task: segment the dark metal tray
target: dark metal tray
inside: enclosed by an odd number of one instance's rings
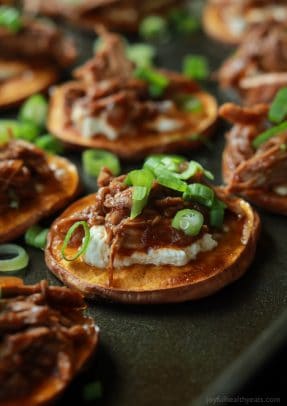
[[[101,340],[98,352],[88,369],[73,383],[59,403],[63,405],[73,401],[83,405],[82,393],[84,384],[97,380],[101,381],[104,392],[98,404],[111,405],[179,405],[202,404],[214,402],[217,396],[236,392],[287,338],[287,312],[283,313],[287,303],[286,292],[287,282],[286,218],[260,212],[263,226],[255,261],[242,279],[213,296],[196,302],[159,306],[128,306],[104,303],[89,303],[88,313],[94,317],[101,330]],[[205,54],[208,58],[212,68],[216,69],[230,50],[199,33],[188,38],[178,37],[158,46],[158,65],[180,71],[182,58],[188,53]],[[188,155],[194,159],[198,160],[215,173],[217,183],[221,182],[220,169],[225,127],[220,123],[211,149],[205,148]],[[46,268],[42,252],[29,248],[31,261],[23,279],[28,283],[34,283],[45,277],[53,283],[59,283]],[[91,51],[92,38],[88,35],[76,34],[84,56],[88,57]],[[214,83],[208,83],[204,86],[218,97],[219,103],[228,99],[219,91]],[[86,193],[96,190],[96,182],[82,175]],[[79,153],[68,153],[69,158],[80,164]]]

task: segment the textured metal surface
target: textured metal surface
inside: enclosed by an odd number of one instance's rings
[[[286,307],[287,269],[286,230],[287,221],[284,217],[261,213],[263,227],[255,261],[243,278],[214,296],[197,302],[162,306],[126,306],[114,304],[89,303],[88,311],[95,319],[101,330],[101,341],[98,353],[86,372],[75,381],[59,403],[63,405],[78,398],[78,404],[83,404],[81,397],[83,384],[95,380],[101,380],[103,388],[103,396],[99,404],[112,405],[190,405],[200,396],[199,404],[206,402],[206,390],[221,374],[222,377],[214,387],[210,387],[209,393],[224,392],[233,388],[249,376],[248,371],[254,371],[252,355],[256,354],[257,366],[261,365],[265,358],[279,343],[271,338],[279,334],[277,329],[271,326]],[[196,34],[189,39],[175,38],[159,46],[158,65],[179,70],[183,56],[187,53],[198,53],[207,55],[214,69],[218,67],[220,62],[229,51],[221,45],[208,39],[202,34]],[[215,136],[212,149],[206,148],[188,155],[198,160],[216,173],[216,181],[221,182],[220,170],[224,128],[221,123]],[[32,283],[46,277],[53,283],[58,283],[45,266],[42,252],[30,249],[31,263],[25,274],[25,282]],[[96,190],[95,181],[83,177],[86,192]],[[217,95],[220,101],[227,98],[216,89],[215,84],[207,84],[207,88]],[[91,38],[83,37],[82,48],[88,50],[91,44]],[[79,154],[72,153],[70,158],[79,163]],[[286,316],[279,332],[286,332]],[[261,339],[269,328],[268,342]],[[228,380],[232,374],[233,381]],[[257,348],[257,340],[261,343]],[[227,369],[231,374],[226,375]]]

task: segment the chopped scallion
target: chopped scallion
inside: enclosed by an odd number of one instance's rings
[[[188,55],[184,58],[183,65],[183,72],[186,77],[197,80],[204,80],[208,78],[210,73],[208,62],[206,58],[202,56],[198,55]]]
[[[94,177],[98,176],[102,168],[105,167],[109,169],[115,176],[119,174],[121,170],[119,161],[116,155],[104,150],[96,149],[88,150],[83,152],[82,156],[82,160],[84,171],[89,175]]]
[[[65,236],[61,251],[62,257],[64,259],[67,261],[73,261],[80,257],[80,256],[86,252],[90,239],[90,232],[89,227],[86,221],[76,221],[70,228]],[[78,250],[72,257],[68,257],[66,254],[66,250],[74,233],[79,227],[82,227],[84,231],[84,238],[83,238],[81,247]]]
[[[44,96],[40,94],[35,94],[25,101],[20,110],[19,117],[20,120],[32,123],[39,127],[44,128],[46,123],[47,116],[48,110],[48,103]]]
[[[152,40],[162,38],[166,36],[168,32],[168,26],[166,20],[162,17],[154,15],[150,15],[142,20],[139,27],[139,32],[140,36],[146,40]]]
[[[0,27],[3,27],[12,32],[16,33],[21,30],[22,26],[22,21],[20,12],[18,9],[11,7],[4,6],[0,6]]]
[[[252,145],[255,149],[257,149],[271,138],[280,134],[286,131],[287,129],[287,121],[285,121],[280,124],[267,130],[259,135],[253,140]]]
[[[276,124],[280,123],[286,118],[287,114],[287,87],[280,89],[277,93],[270,107],[268,117],[270,121]]]
[[[5,256],[10,257],[12,256],[12,258],[2,259],[0,259],[0,272],[14,272],[20,270],[24,268],[28,265],[29,259],[27,252],[21,247],[15,244],[3,244],[1,245],[0,246],[0,255],[1,257]]]
[[[159,72],[158,71],[148,67],[138,67],[135,71],[134,73],[137,78],[140,79],[149,83],[149,91],[151,96],[154,97],[161,97],[164,92],[169,85],[169,79],[163,74]]]
[[[204,223],[204,219],[203,215],[199,211],[190,209],[184,209],[179,211],[178,211],[172,221],[172,227],[179,230],[183,231],[186,235],[190,236],[194,236],[198,235]]]
[[[26,244],[35,247],[35,248],[44,249],[46,245],[48,232],[49,232],[49,229],[45,229],[39,226],[35,225],[34,225],[27,230],[24,237],[25,239]]]
[[[132,204],[131,213],[130,217],[133,219],[140,215],[147,203],[151,188],[153,183],[154,177],[151,171],[147,169],[140,169],[138,170],[134,170],[129,172],[125,180],[125,184],[129,186],[133,186],[132,197]]]
[[[211,207],[213,203],[214,197],[214,191],[209,187],[200,183],[194,183],[188,185],[183,197],[187,200],[193,200],[208,207]]]
[[[35,144],[37,146],[42,149],[51,154],[60,154],[64,151],[64,147],[62,142],[52,135],[50,134],[46,134],[36,139]]]

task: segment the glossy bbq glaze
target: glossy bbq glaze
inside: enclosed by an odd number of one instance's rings
[[[67,204],[77,193],[79,189],[79,178],[76,167],[66,159],[56,156],[48,155],[38,148],[31,144],[24,141],[16,140],[12,140],[0,146],[0,242],[6,242],[18,237],[30,226],[34,224],[43,217],[47,216]]]
[[[269,106],[264,104],[248,108],[242,108],[231,103],[227,103],[220,108],[220,115],[233,124],[232,129],[226,134],[226,144],[224,152],[222,166],[224,179],[230,192],[241,195],[257,205],[276,213],[287,215],[287,151],[286,147],[287,143],[287,134],[285,130],[272,137],[256,149],[252,144],[257,137],[272,126],[268,118]]]
[[[1,312],[0,317],[0,378],[2,384],[0,390],[0,404],[7,406],[15,406],[20,404],[24,406],[35,406],[49,404],[59,396],[92,355],[97,347],[99,330],[92,319],[83,315],[85,304],[81,294],[64,287],[49,286],[46,280],[34,285],[23,285],[22,280],[14,277],[1,277],[0,282],[2,296],[0,303]]]
[[[245,201],[228,197],[219,189],[217,193],[227,206],[223,230],[217,230],[210,226],[206,216],[205,208],[200,204],[184,201],[178,193],[173,193],[155,182],[151,190],[149,200],[141,215],[134,219],[130,219],[131,197],[131,188],[124,185],[124,176],[114,179],[103,176],[103,183],[97,194],[87,196],[70,206],[54,223],[51,228],[45,253],[46,262],[51,271],[65,283],[78,289],[85,295],[92,298],[97,296],[130,303],[158,303],[184,301],[209,295],[241,276],[252,261],[259,232],[259,219],[257,215]],[[110,247],[110,261],[108,267],[100,268],[91,265],[81,256],[74,261],[67,261],[62,257],[61,250],[65,236],[70,227],[77,221],[86,221],[89,227],[104,225],[107,235],[107,242]],[[149,253],[151,249],[168,248],[181,249],[198,242],[208,232],[217,242],[206,252],[199,253],[185,265],[143,265],[136,263],[129,266],[115,264],[136,252]],[[197,209],[206,217],[201,232],[195,237],[187,236],[180,230],[174,229],[171,225],[172,218],[181,208]],[[72,257],[82,243],[83,235],[81,232],[74,235],[66,253]]]
[[[162,95],[153,99],[149,92],[149,86],[147,82],[135,77],[135,66],[126,57],[124,45],[121,38],[116,35],[104,32],[103,37],[103,46],[92,59],[75,71],[74,75],[77,80],[58,87],[53,93],[50,103],[48,122],[49,129],[59,138],[75,146],[102,148],[107,149],[126,159],[137,159],[144,156],[153,151],[173,151],[197,147],[202,144],[201,138],[211,134],[217,119],[217,105],[215,99],[207,93],[201,91],[196,83],[176,73],[162,70],[157,72],[167,81],[167,86]],[[186,112],[181,108],[182,98],[192,97],[199,103],[200,109],[193,112]]]

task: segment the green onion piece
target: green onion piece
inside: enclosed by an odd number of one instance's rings
[[[49,232],[49,229],[44,229],[40,226],[34,225],[27,230],[24,237],[25,239],[26,244],[35,247],[35,248],[44,249],[46,245],[48,232]]]
[[[277,93],[270,107],[268,117],[270,121],[276,124],[278,124],[283,121],[287,114],[287,87],[280,89]]]
[[[214,197],[214,191],[209,187],[205,185],[198,183],[194,183],[187,186],[187,189],[183,196],[184,199],[189,200],[193,200],[208,207],[211,207],[213,203]]]
[[[19,117],[21,121],[31,122],[39,127],[44,128],[46,124],[47,115],[48,111],[48,103],[44,96],[40,94],[35,94],[28,99],[22,106],[20,110]]]
[[[29,259],[27,252],[21,247],[15,244],[4,244],[0,245],[0,256],[13,256],[12,258],[6,259],[0,259],[0,272],[12,272],[20,270],[24,268],[28,265]]]
[[[190,209],[184,209],[179,211],[178,211],[172,221],[172,227],[179,230],[183,231],[186,235],[190,236],[194,236],[198,235],[204,223],[204,219],[203,215],[199,211]]]
[[[259,135],[253,140],[252,145],[255,149],[259,148],[260,146],[266,142],[271,138],[282,133],[283,132],[287,130],[287,121],[285,121],[280,124],[267,130]]]
[[[206,58],[202,56],[196,55],[188,55],[184,58],[183,65],[183,72],[186,77],[197,80],[204,80],[208,78],[210,74],[210,72],[208,62]]]
[[[179,165],[184,162],[185,162],[185,158],[181,156],[177,155],[171,155],[159,154],[157,155],[153,155],[146,159],[145,164],[144,162],[144,167],[150,169],[151,171],[155,171],[153,170],[160,165],[164,166],[166,169],[172,172],[178,172],[179,170]]]
[[[194,16],[189,14],[187,10],[186,10],[182,8],[180,9],[175,9],[170,12],[168,17],[171,24],[177,32],[185,34],[189,34],[199,30],[200,26],[200,21]]]
[[[9,140],[9,137],[6,131],[2,132],[0,132],[0,148],[1,146],[1,145],[5,145]]]
[[[212,227],[221,228],[222,228],[223,224],[225,211],[226,207],[227,207],[225,203],[218,199],[219,198],[214,197],[214,200],[209,214],[210,216],[210,224]]]
[[[214,178],[213,174],[209,171],[204,169],[198,162],[194,161],[190,161],[188,165],[188,167],[184,172],[180,173],[177,174],[177,175],[180,179],[187,180],[191,178],[197,174],[202,174],[207,178],[211,180],[215,179]]]
[[[154,171],[156,178],[157,182],[161,185],[173,190],[185,193],[187,191],[187,187],[188,187],[187,183],[177,178],[175,174],[168,171],[163,167],[162,166],[158,166]]]
[[[102,397],[102,386],[100,381],[95,381],[97,382],[92,382],[85,385],[83,391],[83,396],[84,400],[89,402],[94,400],[99,399]]]
[[[52,135],[50,134],[45,134],[37,139],[35,142],[35,145],[51,154],[60,154],[64,151],[64,147],[62,142]]]
[[[33,124],[24,122],[22,123],[15,120],[0,120],[0,133],[3,134],[3,138],[5,133],[9,139],[10,135],[12,135],[17,139],[21,139],[32,142],[38,137],[39,133],[39,128]]]
[[[11,7],[4,6],[0,6],[0,27],[3,27],[12,32],[16,33],[21,30],[22,26],[22,21],[20,12],[18,9]]]
[[[152,97],[161,97],[164,92],[169,85],[169,79],[163,74],[151,68],[147,67],[139,67],[135,70],[134,74],[137,78],[147,82],[149,83],[149,92]]]
[[[132,197],[132,204],[131,213],[130,217],[133,219],[140,215],[144,207],[146,206],[151,188],[153,183],[154,177],[151,171],[147,169],[142,169],[138,170],[134,170],[129,172],[125,180],[125,184],[129,186],[133,186]]]
[[[139,44],[134,44],[127,46],[126,51],[126,52],[128,59],[135,63],[136,67],[149,67],[153,65],[153,61],[155,57],[156,53],[155,47],[151,45],[142,43],[137,43]]]
[[[87,150],[83,152],[82,157],[82,161],[84,170],[89,176],[97,177],[103,167],[109,168],[113,175],[117,175],[121,172],[120,163],[117,156],[107,151],[99,149],[93,149],[91,150]]]
[[[73,261],[80,257],[80,256],[86,252],[90,239],[90,231],[88,225],[86,221],[77,221],[71,226],[66,235],[64,239],[63,245],[61,250],[62,258],[66,260],[67,261]],[[65,252],[70,241],[73,235],[77,228],[78,228],[82,226],[85,234],[82,243],[81,247],[80,247],[75,255],[71,257],[67,257],[65,253]]]
[[[166,36],[168,32],[168,27],[167,23],[165,19],[159,16],[152,15],[143,19],[139,27],[139,32],[140,36],[146,40],[152,40],[162,38]]]
[[[203,105],[201,101],[195,97],[190,97],[186,99],[181,106],[181,109],[186,112],[195,113],[201,113],[203,110]]]

